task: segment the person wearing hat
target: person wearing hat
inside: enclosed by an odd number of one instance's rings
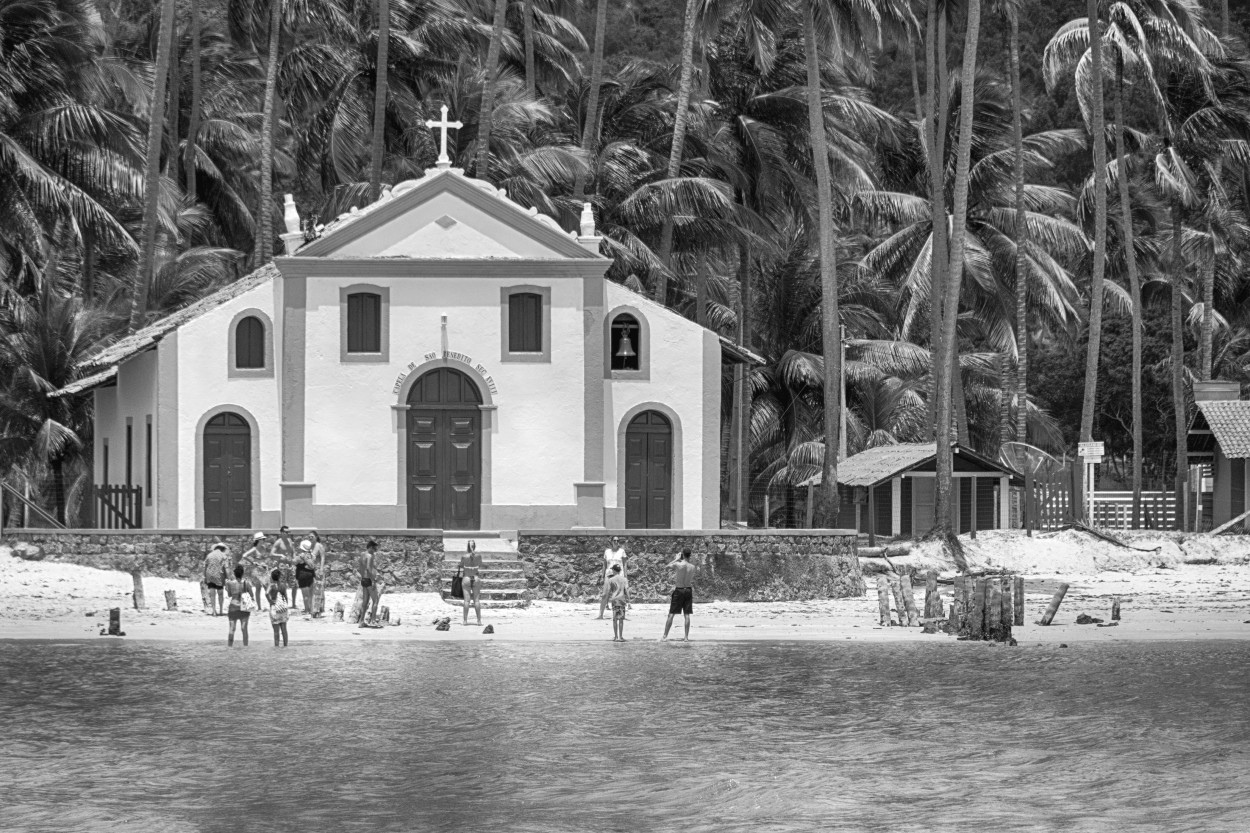
[[[251,546],[237,557],[236,566],[242,566],[244,570],[243,580],[249,588],[255,599],[256,609],[261,611],[262,582],[255,574],[256,569],[260,564],[263,558],[263,554],[260,548],[267,537],[264,533],[258,531],[251,536]]]
[[[210,550],[205,560],[204,567],[204,581],[208,591],[212,615],[217,616],[223,615],[224,609],[224,588],[228,577],[229,559],[227,552],[227,545],[221,542],[216,542]]]
[[[316,571],[313,565],[313,540],[306,538],[300,542],[299,549],[295,556],[295,579],[303,600],[305,613],[309,615],[313,613],[312,606],[313,586],[316,579]]]

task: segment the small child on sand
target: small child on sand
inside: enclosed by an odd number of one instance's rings
[[[275,568],[271,574],[272,581],[267,591],[268,600],[270,607],[269,612],[274,634],[274,646],[279,648],[279,636],[281,636],[281,646],[285,648],[288,644],[287,624],[289,616],[289,610],[286,600],[280,596],[280,585],[281,571]]]
[[[621,572],[620,564],[613,564],[610,569],[610,576],[608,582],[608,600],[611,605],[614,637],[613,641],[625,642],[623,632],[627,602],[627,594],[625,580]]]

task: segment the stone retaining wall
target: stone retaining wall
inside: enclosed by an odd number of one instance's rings
[[[696,579],[696,600],[761,601],[799,600],[861,596],[866,591],[856,555],[856,532],[844,530],[720,530],[709,533],[694,531],[676,532],[660,531],[591,532],[581,531],[521,532],[518,543],[530,590],[535,598],[579,601],[600,595],[603,575],[603,553],[615,533],[626,549],[631,598],[650,603],[667,600],[672,590],[672,571],[666,567],[683,547],[691,547],[693,560],[700,566]]]
[[[138,569],[147,575],[197,581],[202,577],[204,559],[211,545],[220,540],[228,544],[232,555],[250,545],[250,535],[227,535],[204,531],[103,531],[21,530],[6,533],[5,542],[14,546],[14,555],[30,560],[44,560],[126,571]],[[440,579],[440,569],[444,556],[442,535],[436,531],[404,533],[373,534],[328,531],[321,534],[325,547],[330,589],[341,590],[356,587],[356,579],[351,563],[371,538],[379,543],[379,574],[389,588],[396,590],[438,591]],[[271,537],[265,544],[271,545],[275,539]],[[297,545],[300,538],[292,536]]]

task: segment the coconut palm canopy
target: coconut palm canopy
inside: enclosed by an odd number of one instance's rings
[[[378,187],[420,175],[438,153],[425,121],[445,104],[464,127],[451,136],[454,162],[572,230],[589,201],[611,263],[608,275],[764,356],[765,362],[726,381],[725,515],[760,523],[765,492],[786,491],[847,454],[898,443],[933,443],[941,396],[950,393],[953,435],[992,459],[1007,438],[1062,456],[1082,428],[1071,391],[1083,387],[1094,436],[1117,437],[1156,423],[1099,405],[1106,367],[1088,381],[1079,374],[1089,351],[1133,338],[1135,375],[1172,374],[1166,425],[1188,424],[1193,379],[1250,380],[1250,287],[1243,277],[1250,248],[1250,61],[1236,9],[1226,29],[1194,0],[1064,0],[1053,4],[743,0],[663,4],[655,19],[602,0],[157,0],[0,0],[0,476],[67,520],[76,514],[90,459],[90,396],[45,397],[92,374],[89,356],[131,332],[229,286],[278,251],[279,195],[290,192],[314,226],[374,200]],[[977,48],[975,61],[941,66],[934,45],[941,31]],[[1172,344],[1165,355],[1140,338],[1146,321],[1166,321]],[[1153,484],[1184,473],[1166,453],[1143,463]],[[1143,441],[1131,445],[1141,488]]]

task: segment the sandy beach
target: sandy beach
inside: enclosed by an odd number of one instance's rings
[[[1013,632],[1020,645],[1128,640],[1250,639],[1250,568],[1236,541],[1223,545],[1209,564],[1187,564],[1175,554],[1165,558],[1167,545],[1118,565],[1123,569],[1070,572],[1053,568],[1097,565],[1096,552],[1087,547],[1064,562],[1062,540],[1013,537],[996,540],[984,535],[968,547],[970,560],[995,567],[1041,559],[1043,563],[1018,565],[1026,574],[1026,624]],[[109,608],[120,607],[126,639],[185,640],[225,640],[227,621],[202,612],[198,583],[159,578],[145,578],[146,610],[134,610],[131,598],[132,578],[126,573],[54,562],[21,560],[0,546],[0,639],[96,639],[107,624]],[[435,593],[387,592],[382,601],[400,623],[373,630],[293,612],[288,630],[292,643],[329,640],[458,640],[589,641],[611,639],[611,622],[597,620],[598,604],[537,601],[525,609],[483,610],[483,624],[494,625],[494,635],[484,635],[470,613],[470,626],[462,626],[460,609],[444,603]],[[919,628],[879,627],[873,575],[866,575],[870,592],[859,598],[797,602],[729,602],[697,597],[691,639],[708,640],[926,641],[955,643],[954,636],[922,633]],[[656,640],[662,634],[667,607],[659,604],[635,604],[630,610],[625,631],[630,640]],[[1054,623],[1047,628],[1035,624],[1060,581],[1072,585]],[[1123,617],[1115,627],[1074,624],[1079,613],[1110,621],[1111,598],[1120,597]],[[251,638],[258,644],[270,643],[272,633],[266,612],[252,614]],[[351,596],[344,592],[328,592],[327,610],[339,602],[350,608]],[[176,591],[179,610],[164,610],[166,590]],[[451,631],[435,631],[434,619],[452,616]],[[680,636],[681,620],[678,616],[673,635]],[[942,592],[949,602],[950,586]]]

